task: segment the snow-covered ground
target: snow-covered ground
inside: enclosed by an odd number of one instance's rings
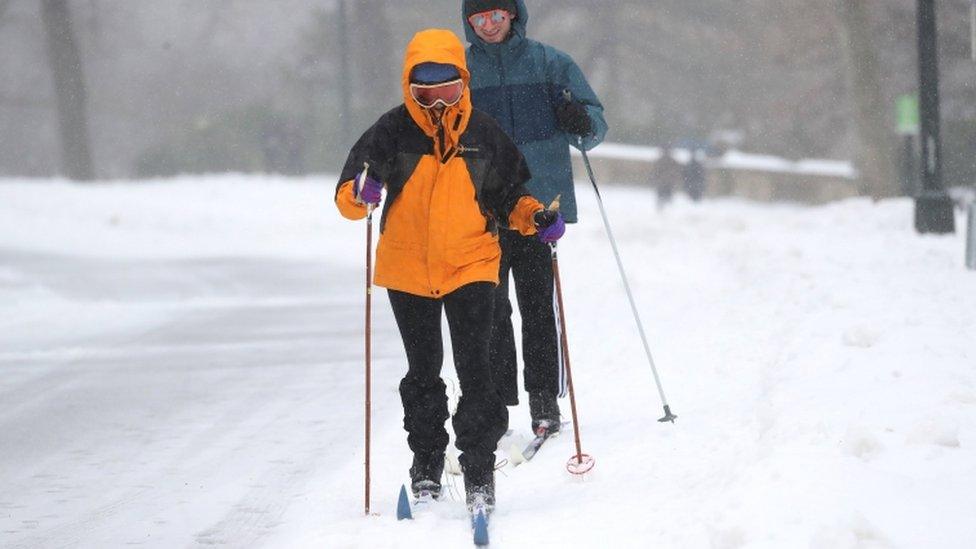
[[[967,548],[976,545],[976,275],[963,268],[964,235],[919,237],[912,229],[912,202],[852,200],[816,208],[720,200],[695,205],[681,199],[659,214],[651,191],[607,186],[602,191],[677,424],[657,424],[662,409],[590,188],[579,184],[582,223],[569,229],[559,248],[583,449],[597,458],[594,472],[579,481],[563,469],[574,448],[571,431],[547,444],[532,463],[498,471],[498,507],[491,526],[492,547]],[[372,516],[363,517],[363,379],[362,334],[364,224],[342,220],[331,203],[332,177],[303,180],[224,176],[86,186],[54,181],[0,180],[0,547],[466,547],[471,540],[463,506],[453,494],[411,523],[395,521],[396,495],[410,465],[396,387],[406,366],[384,291],[374,301]],[[524,405],[512,410],[512,427],[527,436],[528,413]],[[449,357],[443,375],[454,378]]]

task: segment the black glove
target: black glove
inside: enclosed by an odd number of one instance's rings
[[[565,223],[560,213],[556,210],[543,210],[535,213],[533,219],[537,227],[537,236],[539,240],[545,243],[553,243],[563,236],[565,229]]]
[[[562,130],[568,133],[576,135],[585,136],[589,135],[592,131],[592,123],[585,106],[578,102],[571,101],[561,103],[556,109],[557,126]]]
[[[555,210],[540,210],[535,213],[533,217],[534,222],[537,227],[542,228],[548,227],[557,221],[559,216],[559,212]]]

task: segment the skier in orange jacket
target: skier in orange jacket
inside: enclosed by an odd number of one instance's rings
[[[386,287],[408,358],[408,370],[400,385],[408,443],[414,455],[410,471],[413,493],[427,492],[439,497],[448,434],[444,425],[449,416],[445,384],[439,375],[443,360],[441,313],[444,309],[450,328],[455,365],[462,393],[453,422],[469,507],[476,501],[494,507],[494,451],[507,426],[507,409],[496,391],[489,369],[489,349],[494,289],[499,281],[499,231],[514,230],[552,243],[564,234],[565,225],[559,212],[548,210],[523,187],[530,175],[522,154],[491,117],[472,108],[464,49],[459,39],[448,30],[430,29],[416,34],[407,47],[402,77],[404,103],[387,112],[363,134],[351,150],[337,186],[335,201],[343,217],[362,220],[369,205],[378,205],[386,191],[376,255],[375,285]]]

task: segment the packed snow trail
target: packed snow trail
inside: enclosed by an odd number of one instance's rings
[[[560,247],[560,264],[582,439],[598,466],[580,482],[564,470],[574,450],[572,437],[552,438],[531,462],[499,471],[491,535],[492,548],[582,547],[805,548],[970,547],[976,531],[970,516],[976,502],[976,277],[962,267],[964,234],[922,237],[913,232],[910,200],[851,200],[820,207],[758,204],[726,199],[692,204],[680,198],[657,214],[652,191],[603,185],[601,191],[677,424],[662,424],[654,386],[590,189],[578,185],[582,223],[569,227]],[[324,181],[225,176],[123,184],[76,185],[39,181],[0,181],[0,547],[470,547],[470,522],[454,477],[446,477],[445,498],[411,521],[396,521],[396,497],[410,467],[397,388],[404,369],[403,350],[382,289],[374,301],[372,516],[363,517],[362,314],[365,225],[340,219],[331,203],[332,185]],[[530,437],[527,405],[511,409],[511,428]],[[443,375],[456,387],[448,347]]]

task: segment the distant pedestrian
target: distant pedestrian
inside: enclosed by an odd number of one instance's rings
[[[654,162],[651,173],[651,184],[656,188],[658,200],[658,209],[664,208],[672,199],[675,189],[682,183],[682,166],[672,157],[672,150],[669,146],[662,147],[662,153],[660,158]]]
[[[706,188],[706,177],[705,168],[699,157],[700,151],[694,148],[690,150],[690,158],[687,164],[683,167],[682,172],[685,191],[692,200],[697,202],[703,198]]]

